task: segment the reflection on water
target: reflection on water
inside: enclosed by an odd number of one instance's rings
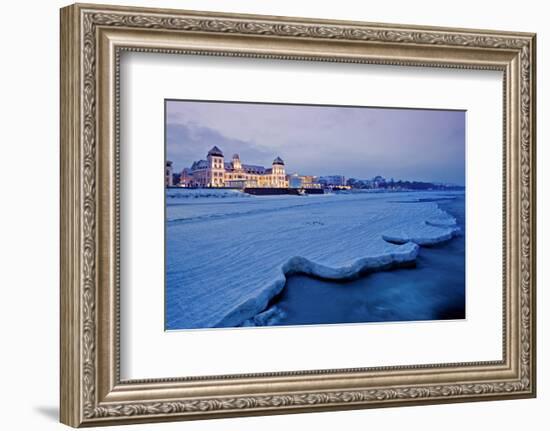
[[[465,319],[465,205],[464,196],[458,196],[453,200],[438,200],[438,205],[456,218],[461,230],[460,234],[448,242],[431,247],[422,247],[415,268],[393,270],[374,273],[353,281],[345,282],[337,282],[321,280],[302,275],[290,276],[277,304],[287,314],[277,325],[284,325],[404,321],[426,320]]]

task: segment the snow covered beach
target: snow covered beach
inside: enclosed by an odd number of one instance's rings
[[[304,274],[328,280],[354,279],[364,273],[415,263],[420,247],[448,240],[459,231],[455,218],[440,208],[433,198],[448,198],[463,192],[342,193],[306,196],[252,196],[229,190],[199,190],[169,189],[166,193],[167,214],[166,233],[166,329],[184,329],[276,324],[282,319],[278,307],[267,307],[271,300],[280,293],[290,274]]]

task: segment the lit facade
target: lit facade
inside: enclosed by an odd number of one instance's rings
[[[267,168],[257,165],[242,164],[238,154],[234,154],[230,162],[226,162],[222,151],[216,145],[208,152],[206,160],[195,161],[190,168],[186,168],[181,172],[180,185],[184,187],[220,187],[243,188],[248,187],[252,188],[256,187],[265,188],[288,188],[289,184],[286,175],[284,162],[280,157],[276,157],[272,164],[271,168]]]
[[[307,175],[301,175],[294,173],[287,177],[289,182],[289,188],[302,188],[306,189],[321,188],[321,184],[319,184],[317,176]]]

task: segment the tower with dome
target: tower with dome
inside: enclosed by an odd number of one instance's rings
[[[207,154],[206,160],[199,160],[194,162],[191,167],[183,169],[180,179],[180,185],[187,187],[210,187],[221,188],[225,187],[236,188],[289,188],[289,183],[285,169],[285,164],[282,158],[278,156],[274,159],[270,168],[259,165],[255,165],[242,163],[238,154],[234,154],[230,160],[226,162],[222,150],[215,145]]]

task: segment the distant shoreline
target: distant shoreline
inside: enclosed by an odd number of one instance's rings
[[[349,193],[385,193],[420,192],[442,192],[451,191],[458,192],[462,191],[465,192],[466,188],[463,186],[454,186],[452,187],[444,188],[424,189],[420,190],[416,189],[391,189],[385,188],[369,189],[353,188],[349,189],[327,188],[323,188],[324,192]],[[229,187],[190,187],[166,186],[165,190],[183,190],[194,191],[196,190],[213,191],[219,190],[224,191],[232,190],[237,191],[243,191],[243,188]],[[287,188],[291,190],[299,190],[299,188]]]

